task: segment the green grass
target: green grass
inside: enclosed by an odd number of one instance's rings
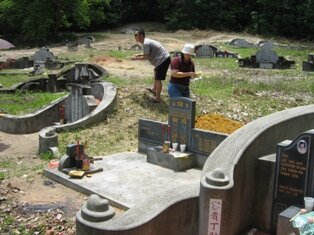
[[[233,92],[234,89],[241,89],[245,90],[250,91],[254,93],[261,91],[276,92],[281,92],[287,95],[297,93],[309,93],[314,94],[314,81],[312,76],[305,76],[300,78],[292,79],[285,79],[285,77],[281,77],[280,79],[276,80],[276,78],[270,79],[270,82],[253,82],[247,79],[238,79],[232,75],[224,77],[222,76],[210,77],[205,77],[201,80],[191,83],[191,89],[193,89],[196,94],[200,95],[204,95],[213,98],[223,98],[227,99]]]
[[[12,86],[22,82],[26,82],[30,80],[30,79],[34,79],[34,77],[30,77],[24,74],[12,74],[14,75],[6,74],[0,74],[0,84],[4,85],[3,86],[3,87],[8,88]]]
[[[6,232],[10,232],[11,228],[11,226],[9,226],[14,224],[14,218],[10,215],[4,212],[0,211],[0,217],[2,220],[0,228],[0,232],[2,233]]]
[[[127,87],[133,85],[148,85],[152,83],[152,78],[148,78],[148,77],[143,79],[129,78],[124,77],[120,77],[113,75],[109,75],[108,77],[104,77],[103,80],[106,81],[111,82],[116,85],[114,86],[121,87]]]
[[[0,170],[1,168],[0,175],[0,180],[3,180],[9,178],[10,174],[10,169],[14,168],[15,166],[14,162],[12,161],[7,160],[3,160],[1,161],[0,162]]]
[[[203,68],[209,69],[226,70],[233,70],[237,71],[239,66],[238,65],[235,58],[209,58],[211,59],[205,58],[196,58],[194,59],[196,67],[200,67],[197,69],[199,70]]]
[[[37,163],[32,165],[28,164],[23,164],[23,160],[19,161],[16,161],[16,159],[11,159],[7,158],[10,160],[1,160],[0,163],[0,170],[1,168],[0,175],[0,180],[8,179],[16,177],[20,177],[24,175],[26,171],[27,172],[32,172],[33,175],[37,174],[37,172],[42,170],[44,166],[45,162],[41,163]],[[28,176],[31,180],[32,175],[29,174]]]
[[[232,114],[234,103],[239,112],[245,112],[254,113],[254,119],[286,108],[309,104],[314,102],[314,73],[306,73],[302,71],[302,61],[306,61],[308,55],[311,51],[307,49],[300,49],[284,47],[275,47],[274,49],[278,56],[283,56],[287,59],[296,60],[296,65],[293,69],[277,70],[239,68],[236,58],[194,58],[197,71],[203,71],[203,79],[191,83],[191,88],[192,92],[199,100],[197,106],[200,109],[211,111],[210,107],[215,103],[219,103],[215,111],[223,110]],[[90,136],[89,132],[93,132],[89,142],[88,153],[94,154],[111,153],[116,152],[117,148],[117,143],[122,143],[129,139],[133,141],[134,137],[134,133],[128,129],[119,129],[111,130],[108,126],[109,121],[82,130],[78,130],[69,132],[62,132],[59,136],[59,150],[64,151],[68,143],[76,143],[76,139],[81,139],[85,136]],[[55,94],[41,94],[38,98],[36,93],[17,94],[13,95],[0,95],[1,108],[10,113],[14,114],[31,112],[56,99]],[[142,96],[129,94],[123,93],[128,91],[127,87],[138,87],[143,90],[143,86],[150,85],[152,81],[151,77],[138,78],[133,75],[128,74],[128,76],[121,76],[111,75],[102,79],[115,84],[117,88],[122,90],[123,95],[130,96],[133,103],[128,105],[134,105],[134,109],[139,109],[143,107],[148,104],[142,102]],[[91,48],[80,48],[79,52],[67,52],[58,55],[60,59],[68,59],[78,61],[92,61],[91,59],[98,56],[110,57],[119,60],[127,60],[137,52],[126,50],[98,50]],[[255,54],[258,48],[237,48],[224,43],[217,44],[218,49],[238,53],[242,58],[249,57]],[[10,75],[9,77],[0,76],[0,83],[7,85],[8,80],[12,84],[26,78],[19,75],[15,77]],[[39,104],[29,108],[29,103],[38,103],[34,100],[44,100]],[[308,99],[298,99],[300,93],[309,97]],[[111,119],[119,117],[119,114],[113,112]],[[167,80],[164,84],[164,93],[166,93]],[[100,134],[97,128],[106,129]],[[50,156],[47,155],[43,158],[49,160]],[[127,115],[129,111],[124,111],[123,115]],[[293,101],[288,101],[290,96]],[[104,140],[104,135],[109,137]],[[110,35],[105,35],[105,37],[110,37]],[[157,110],[152,107],[152,111]],[[164,114],[159,112],[160,116]],[[253,119],[247,119],[248,122]],[[101,38],[101,34],[97,36]],[[258,95],[262,93],[262,97]]]
[[[11,215],[11,214],[0,211],[1,224],[0,229],[0,234],[25,235],[31,235],[36,233],[34,232],[41,232],[38,234],[44,234],[44,233],[46,229],[44,224],[40,224],[39,226],[33,227],[27,226],[27,223],[24,221],[20,222],[16,221],[15,216]]]
[[[214,98],[225,99],[229,97],[232,93],[233,87],[233,81],[230,79],[225,79],[221,77],[215,77],[207,78],[209,77],[205,77],[201,80],[199,80],[191,83],[191,89],[199,96],[206,96],[206,97],[214,99]]]
[[[129,59],[135,54],[137,53],[134,51],[124,51],[126,50],[117,51],[111,50],[106,53],[107,55],[117,59]]]
[[[36,111],[61,97],[65,96],[66,94],[65,92],[57,93],[38,93],[28,92],[24,93],[20,92],[16,92],[15,94],[1,94],[0,97],[1,108],[2,112],[5,112],[14,115],[18,115],[22,114],[29,113]]]
[[[120,50],[96,50],[92,48],[85,48],[80,50],[80,52],[72,53],[74,52],[68,52],[60,53],[59,55],[59,59],[63,60],[78,61],[90,61],[91,58],[101,56],[109,56],[118,59],[128,59],[137,52],[125,50],[118,51]]]
[[[240,48],[232,46],[228,44],[220,44],[219,49],[220,50],[228,50],[226,51],[237,53],[241,58],[250,57],[256,53],[258,49],[259,48]]]

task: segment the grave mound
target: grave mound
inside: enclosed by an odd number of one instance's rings
[[[230,134],[236,130],[243,126],[243,124],[242,123],[225,117],[219,114],[213,113],[215,114],[208,114],[201,116],[196,117],[195,127],[201,129],[223,133]]]

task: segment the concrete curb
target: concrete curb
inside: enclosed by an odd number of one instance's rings
[[[63,104],[67,96],[57,99],[56,100],[43,108],[33,113],[24,115],[13,115],[7,114],[0,118],[0,131],[12,134],[27,134],[36,132],[45,127],[51,125],[59,120],[59,105]]]
[[[50,147],[56,146],[58,142],[56,138],[58,137],[51,132],[56,132],[67,131],[80,128],[83,128],[94,123],[98,123],[106,119],[108,114],[113,111],[116,105],[117,99],[117,95],[115,85],[109,82],[100,82],[98,83],[94,83],[90,86],[92,86],[92,94],[98,99],[102,100],[98,106],[90,113],[86,116],[72,123],[68,123],[63,125],[56,125],[44,128],[39,133],[39,153],[42,153],[48,151]]]
[[[97,235],[117,234],[118,231],[121,234],[148,234],[142,231],[155,231],[151,229],[155,226],[159,226],[157,221],[163,216],[165,211],[171,210],[173,206],[181,202],[186,202],[192,207],[198,205],[194,201],[198,201],[199,191],[199,184],[193,184],[189,184],[160,193],[155,195],[146,201],[140,202],[135,207],[131,208],[122,214],[104,222],[97,223],[84,220],[81,216],[81,210],[76,214],[77,224],[77,235],[87,234],[86,232]],[[177,216],[170,219],[168,217],[168,225],[172,226],[175,221],[181,216],[186,214],[195,220],[193,223],[197,223],[197,213],[190,211],[185,208],[181,208],[180,212]],[[193,234],[196,234],[195,227],[191,226],[191,224],[185,224],[190,228],[186,229],[187,234],[191,234],[191,230],[193,230]],[[173,234],[169,230],[166,234]],[[182,235],[186,233],[178,233]]]

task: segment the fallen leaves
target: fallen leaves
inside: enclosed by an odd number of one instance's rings
[[[69,235],[75,235],[75,227],[74,218],[70,218],[66,217],[63,210],[57,208],[57,203],[53,208],[49,208],[49,206],[41,205],[31,205],[28,203],[20,202],[15,199],[14,194],[21,192],[19,188],[11,184],[10,182],[6,184],[0,181],[0,234],[6,234],[4,233],[13,234],[34,234]],[[39,210],[28,208],[36,208],[36,206],[40,208]],[[61,208],[64,205],[60,205]]]

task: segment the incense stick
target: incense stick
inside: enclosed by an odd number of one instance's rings
[[[294,220],[297,216],[301,214],[301,210],[300,212],[298,212],[295,216],[290,219],[290,222]]]

